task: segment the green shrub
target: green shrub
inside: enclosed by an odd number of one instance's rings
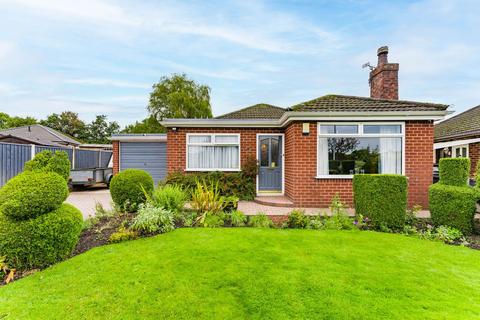
[[[234,196],[241,200],[253,200],[256,194],[255,185],[255,177],[250,176],[252,168],[249,168],[249,173],[239,172],[219,172],[197,173],[190,173],[186,174],[179,172],[175,172],[168,175],[165,181],[165,184],[172,184],[181,186],[188,193],[195,189],[197,181],[204,181],[208,184],[218,183],[218,187],[220,195],[225,196]]]
[[[135,169],[129,169],[122,171],[113,177],[110,184],[110,191],[112,199],[117,206],[127,211],[131,211],[132,212],[137,210],[139,205],[145,203],[147,195],[151,194],[154,188],[154,182],[151,176],[146,171]]]
[[[134,231],[126,229],[127,228],[121,227],[116,231],[117,232],[111,234],[108,240],[111,243],[117,243],[130,240],[134,240],[134,239],[138,238],[138,233]]]
[[[331,216],[324,215],[323,229],[332,230],[350,230],[354,228],[353,221],[349,218],[347,210],[345,204],[341,200],[338,192],[332,199],[330,206]]]
[[[186,193],[180,186],[174,185],[166,185],[164,186],[160,186],[155,189],[149,199],[154,206],[163,208],[174,213],[177,213],[182,211],[188,198]]]
[[[21,220],[23,219],[34,218],[42,214],[50,212],[58,208],[68,196],[68,189],[66,181],[59,175],[53,172],[28,171],[20,174],[9,180],[0,190],[0,211],[7,216],[13,219]]]
[[[442,225],[455,228],[468,235],[472,233],[473,227],[474,217],[476,210],[476,203],[479,199],[479,192],[476,188],[472,188],[467,186],[462,187],[446,185],[440,183],[436,183],[429,187],[429,207],[433,224],[438,227]]]
[[[470,159],[466,158],[442,158],[439,162],[439,175],[440,179],[439,181],[441,184],[455,186],[463,186],[467,185],[470,169]]]
[[[476,166],[476,174],[475,178],[476,180],[476,184],[475,184],[477,188],[480,188],[480,160],[478,160]]]
[[[459,230],[455,228],[446,226],[439,226],[435,231],[435,238],[446,243],[455,243],[453,242],[458,241],[462,240],[463,236],[462,232]]]
[[[318,216],[314,216],[310,217],[310,220],[307,226],[308,229],[319,230],[325,229],[324,228],[324,219],[317,215]]]
[[[70,204],[62,204],[59,208],[49,213],[43,214],[35,218],[21,221],[11,219],[4,215],[0,214],[0,256],[5,255],[8,260],[8,264],[13,267],[22,270],[38,268],[43,268],[60,261],[64,259],[70,255],[78,241],[80,233],[82,229],[82,216],[81,212]]]
[[[148,203],[144,205],[140,205],[137,215],[134,219],[130,229],[146,234],[159,233],[164,233],[169,232],[174,230],[174,214],[170,211],[163,208],[155,207]]]
[[[249,219],[248,224],[250,227],[261,228],[269,228],[273,227],[273,223],[271,219],[264,213],[258,213],[257,215],[249,216]]]
[[[212,182],[208,183],[205,181],[196,181],[196,188],[192,192],[192,197],[190,202],[192,209],[196,210],[199,215],[196,222],[203,224],[207,214],[218,214],[222,213],[228,206],[235,207],[237,206],[238,198],[233,197],[221,196],[218,186],[218,182]]]
[[[181,211],[176,213],[174,213],[174,222],[176,226],[181,227],[191,227],[195,224],[194,223],[198,213],[186,210],[185,211]]]
[[[228,219],[232,227],[240,227],[245,226],[245,224],[247,220],[247,218],[243,212],[238,210],[232,210],[228,215]]]
[[[380,226],[398,229],[402,229],[406,219],[407,199],[407,178],[401,175],[387,174],[359,174],[354,176],[353,184],[355,208],[356,214],[368,217],[375,228],[379,228]]]
[[[288,216],[288,218],[285,224],[287,228],[298,228],[303,229],[308,227],[309,223],[309,219],[306,215],[305,217],[305,211],[296,209],[291,212]]]
[[[214,228],[223,227],[225,223],[225,214],[223,213],[219,213],[215,214],[211,213],[207,213],[204,220],[203,219],[202,225],[203,227]]]
[[[45,150],[35,155],[36,156],[31,160],[26,162],[24,169],[26,171],[35,171],[54,172],[58,174],[68,181],[70,174],[71,163],[70,163],[67,152],[61,151],[55,151],[55,154],[49,150]]]

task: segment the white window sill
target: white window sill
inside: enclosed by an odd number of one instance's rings
[[[353,175],[318,175],[314,178],[319,179],[353,179]]]
[[[208,169],[185,169],[186,172],[213,172],[217,171],[224,172],[239,172],[242,170],[240,169],[227,169],[213,168],[215,169],[210,168]]]

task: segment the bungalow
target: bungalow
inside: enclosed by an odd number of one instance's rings
[[[258,161],[257,196],[278,196],[288,200],[291,205],[298,207],[327,207],[335,194],[339,193],[343,201],[353,205],[352,177],[356,173],[389,173],[407,175],[409,182],[409,206],[417,204],[428,208],[428,188],[432,181],[434,121],[443,119],[447,112],[448,105],[398,100],[398,63],[388,63],[388,47],[380,47],[378,51],[378,64],[370,73],[370,98],[341,95],[327,95],[286,108],[263,104],[255,105],[211,119],[165,119],[161,124],[167,127],[166,146],[166,172],[240,171],[244,163],[251,157]],[[130,139],[140,139],[136,137],[114,137],[114,162],[122,157],[122,147]],[[116,165],[116,171],[123,167],[121,163]],[[162,138],[146,136],[146,140]]]
[[[471,160],[471,175],[472,177],[475,173],[477,163],[480,159],[480,105],[479,105],[455,116],[439,123],[435,124],[434,138],[435,158],[435,163],[438,163],[440,158],[449,157],[469,157]]]

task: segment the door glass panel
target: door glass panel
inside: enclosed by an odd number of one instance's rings
[[[260,166],[264,167],[268,167],[269,165],[269,139],[267,138],[261,140],[260,145],[261,150],[260,151]]]
[[[271,138],[271,167],[278,167],[279,163],[278,158],[279,160],[279,143],[278,138]]]

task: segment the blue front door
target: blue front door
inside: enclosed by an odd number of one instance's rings
[[[258,154],[259,164],[258,191],[282,191],[282,171],[283,161],[282,140],[282,136],[278,135],[260,135],[258,139]]]

